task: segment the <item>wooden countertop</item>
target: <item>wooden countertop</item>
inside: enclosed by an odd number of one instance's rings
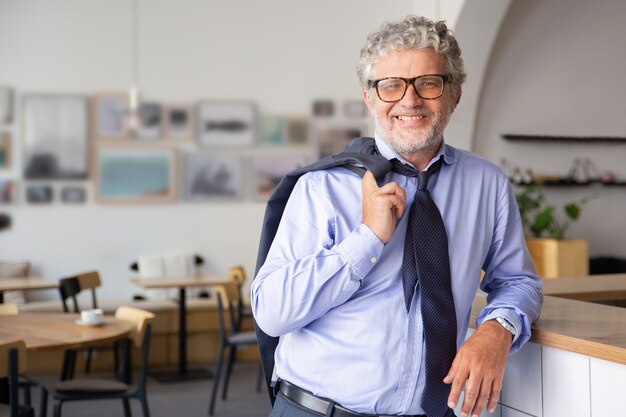
[[[577,300],[573,300],[546,295],[551,291],[547,291],[539,320],[533,324],[531,341],[540,345],[552,347],[622,364],[626,364],[626,308],[605,305]],[[486,296],[481,293],[475,297],[470,325],[474,326],[476,317],[486,303]],[[584,286],[587,279],[594,280],[597,276],[586,278],[567,278],[567,280],[578,280],[578,286]],[[566,284],[573,289],[578,287],[571,282]],[[626,290],[626,275],[624,275],[624,284],[622,290]],[[576,291],[579,295],[584,293],[583,289]]]
[[[560,278],[544,280],[543,285],[544,294],[564,298],[588,301],[626,300],[626,274],[608,274],[604,275],[592,275],[583,277],[569,278]]]

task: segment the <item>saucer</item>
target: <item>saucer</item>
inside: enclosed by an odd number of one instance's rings
[[[75,323],[82,326],[91,326],[93,327],[102,325],[106,322],[103,320],[96,322],[83,322],[82,320],[78,319],[74,321],[76,322]]]

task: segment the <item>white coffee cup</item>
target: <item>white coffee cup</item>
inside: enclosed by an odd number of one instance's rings
[[[88,310],[83,310],[81,313],[81,321],[86,324],[100,324],[103,320],[103,309],[90,309]]]

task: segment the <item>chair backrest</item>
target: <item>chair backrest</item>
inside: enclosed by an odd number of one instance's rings
[[[133,325],[130,337],[129,337],[138,348],[142,348],[146,327],[154,317],[153,313],[146,310],[136,308],[128,306],[121,306],[116,309],[115,316],[117,319],[125,321]]]
[[[26,365],[26,350],[24,341],[18,340],[0,344],[0,378],[8,377],[10,417],[18,416],[18,388],[19,382],[18,377],[19,373],[24,372]]]
[[[244,267],[240,265],[237,265],[230,268],[229,269],[229,275],[230,279],[236,283],[239,288],[241,288],[245,282],[246,280],[246,275]]]
[[[77,297],[82,291],[90,290],[92,301],[92,308],[97,308],[96,288],[101,287],[101,282],[99,274],[97,271],[90,271],[70,277],[59,279],[59,291],[64,311],[69,313],[68,300],[72,299],[73,305],[73,312],[76,313],[80,312],[81,310]]]
[[[146,385],[149,350],[151,331],[151,322],[154,318],[154,314],[146,310],[136,308],[128,306],[121,306],[116,309],[115,316],[117,319],[125,321],[133,325],[129,338],[141,351],[141,358],[139,384],[140,389],[144,390]],[[128,361],[126,368],[130,373],[130,351],[127,351],[126,361]]]
[[[226,336],[226,326],[224,318],[224,312],[228,312],[230,320],[230,327],[231,333],[237,333],[240,329],[240,317],[235,314],[238,310],[238,304],[240,304],[240,298],[239,291],[235,282],[230,282],[219,285],[212,286],[212,292],[217,296],[218,310],[218,318],[220,326],[220,332],[224,332],[222,336]]]
[[[19,313],[19,308],[17,304],[13,303],[4,303],[0,304],[0,315],[15,315]]]

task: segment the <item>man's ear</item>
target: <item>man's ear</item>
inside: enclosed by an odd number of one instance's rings
[[[461,86],[459,86],[453,90],[455,90],[455,107],[459,104],[462,94],[462,90]]]

